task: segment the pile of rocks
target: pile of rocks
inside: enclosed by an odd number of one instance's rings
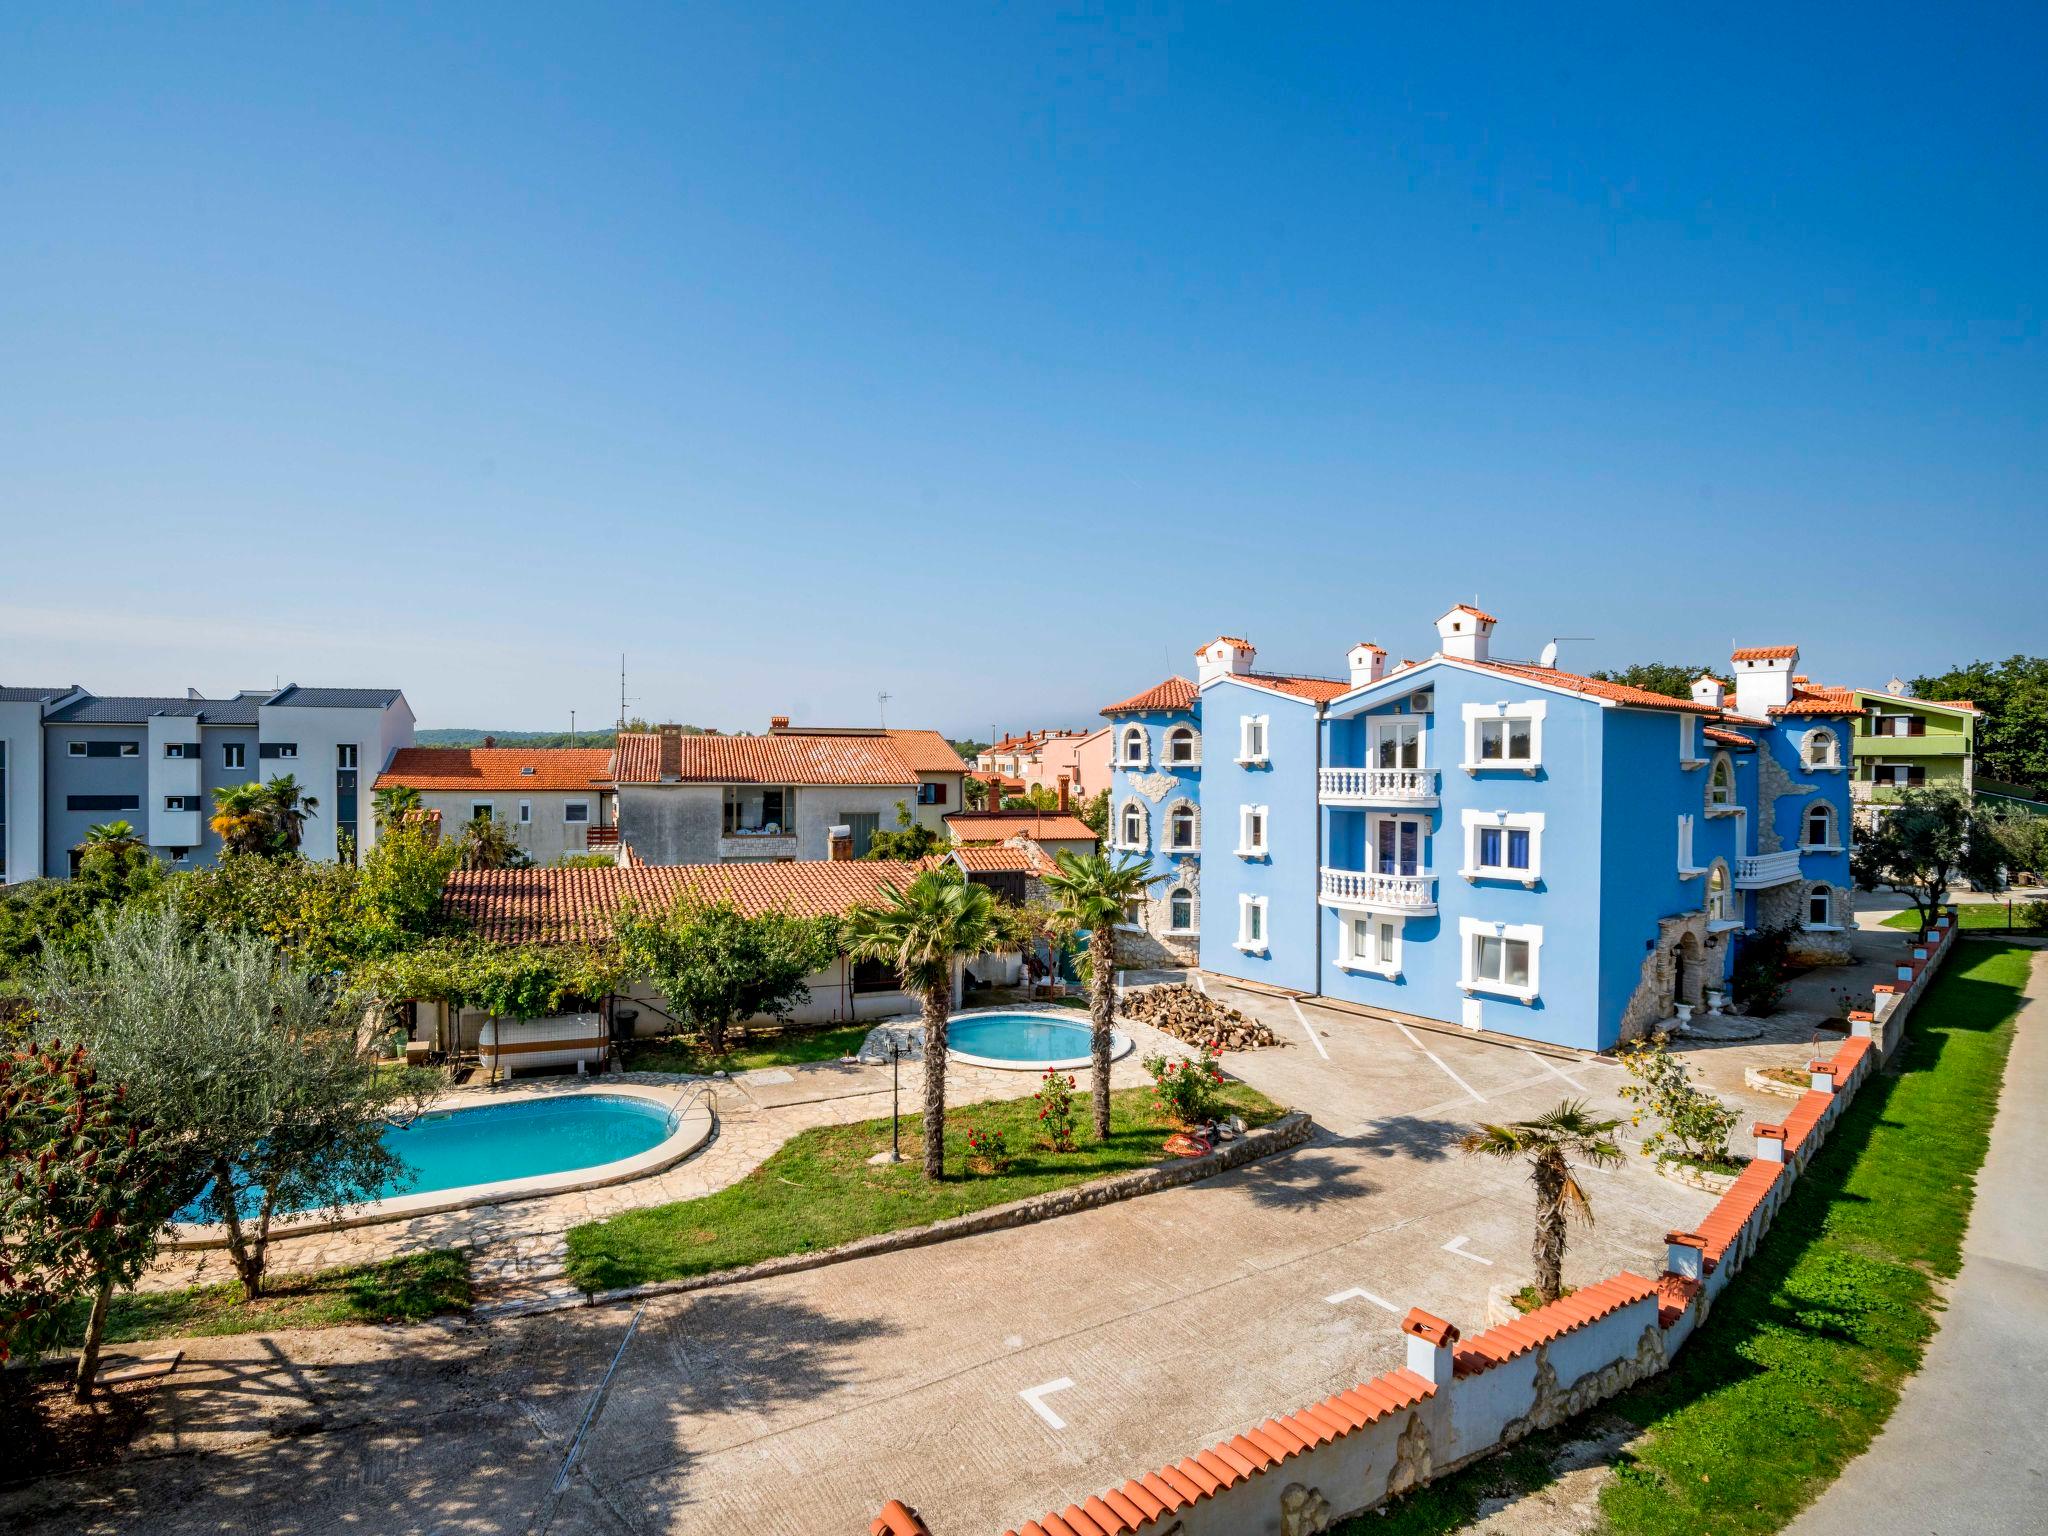
[[[1188,1044],[1212,1046],[1225,1052],[1283,1044],[1268,1026],[1225,1004],[1220,1004],[1191,986],[1176,984],[1157,987],[1126,995],[1121,1011],[1128,1017],[1142,1021]]]

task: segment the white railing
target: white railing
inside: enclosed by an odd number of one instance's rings
[[[1430,876],[1386,874],[1325,868],[1321,870],[1320,896],[1323,903],[1358,906],[1409,912],[1433,909],[1436,904],[1435,878]]]
[[[1436,770],[1417,768],[1326,768],[1319,771],[1319,794],[1323,801],[1342,800],[1405,803],[1433,802],[1438,795],[1438,775]]]
[[[1736,863],[1734,885],[1739,889],[1755,889],[1771,887],[1797,880],[1800,875],[1799,850],[1795,848],[1772,853],[1738,857]]]

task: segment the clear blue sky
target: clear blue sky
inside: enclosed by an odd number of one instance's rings
[[[1444,605],[1477,594],[1517,655],[1563,633],[1568,666],[1721,657],[1730,642],[1800,641],[1815,676],[1855,683],[2048,644],[2048,90],[2048,11],[1853,5],[1657,18],[1646,8],[1117,8],[748,4],[731,6],[131,7],[11,5],[0,18],[0,682],[215,691],[285,680],[404,686],[424,723],[545,728],[609,718],[623,649],[640,713],[727,726],[871,720],[882,688],[893,720],[965,731],[1072,719],[1177,669],[1218,630],[1251,635],[1269,666],[1334,672],[1356,638],[1422,654]]]

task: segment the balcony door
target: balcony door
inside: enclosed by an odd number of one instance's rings
[[[1421,854],[1423,838],[1423,825],[1417,818],[1377,818],[1374,823],[1373,868],[1378,874],[1412,876],[1421,874]]]
[[[1371,749],[1370,766],[1379,769],[1413,769],[1422,767],[1422,721],[1413,716],[1398,716],[1371,720]]]

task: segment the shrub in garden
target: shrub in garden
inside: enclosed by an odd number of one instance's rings
[[[1066,1152],[1074,1150],[1076,1127],[1074,1099],[1077,1080],[1073,1076],[1049,1069],[1045,1074],[1035,1097],[1038,1107],[1038,1119],[1054,1151]]]
[[[1774,1013],[1783,999],[1793,930],[1788,926],[1764,928],[1741,944],[1736,956],[1731,979],[1731,985],[1738,1010],[1751,1016],[1764,1017]]]
[[[1170,1058],[1162,1054],[1146,1058],[1143,1065],[1155,1084],[1157,1106],[1186,1127],[1212,1120],[1220,1104],[1224,1079],[1214,1049],[1204,1044],[1198,1058]]]
[[[1639,1127],[1646,1113],[1662,1121],[1662,1127],[1643,1139],[1644,1155],[1672,1154],[1690,1161],[1709,1164],[1730,1162],[1727,1140],[1739,1117],[1737,1111],[1692,1083],[1686,1065],[1668,1050],[1665,1038],[1661,1035],[1622,1046],[1617,1053],[1631,1080],[1618,1091],[1632,1106],[1631,1123]]]
[[[1009,1162],[1006,1138],[1001,1130],[969,1124],[965,1137],[970,1156],[970,1164],[979,1172],[999,1172]]]

